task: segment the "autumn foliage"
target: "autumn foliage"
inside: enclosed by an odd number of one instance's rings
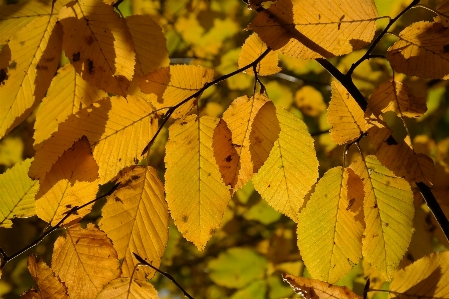
[[[235,1],[156,1],[64,0],[44,1],[32,0],[0,6],[0,165],[0,234],[0,278],[0,296],[10,291],[25,298],[172,298],[182,290],[188,298],[359,298],[386,295],[395,298],[449,298],[448,240],[449,224],[444,213],[449,211],[449,149],[447,107],[443,100],[449,77],[449,1],[396,1],[394,5],[372,0],[337,1],[319,0]],[[34,235],[16,239],[21,246],[9,249],[8,244],[16,241],[5,236],[28,217],[37,229]],[[35,283],[14,281],[14,272],[25,272],[25,251],[28,255],[27,268]],[[29,250],[37,244],[36,255]]]

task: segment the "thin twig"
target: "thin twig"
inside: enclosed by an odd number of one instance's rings
[[[175,279],[169,274],[160,270],[149,263],[147,262],[142,258],[138,255],[136,253],[132,252],[136,259],[143,265],[149,266],[150,267],[173,282],[184,294],[184,296],[190,299],[194,299]]]
[[[311,134],[312,137],[318,136],[324,134],[329,133],[330,129],[326,129],[328,130],[323,130],[312,133]]]

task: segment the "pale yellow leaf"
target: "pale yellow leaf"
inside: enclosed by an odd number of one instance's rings
[[[87,107],[68,117],[66,121],[60,124],[57,132],[53,133],[51,138],[40,144],[36,149],[35,159],[30,168],[29,175],[34,178],[43,178],[57,160],[73,143],[84,135],[88,137],[95,159],[99,166],[100,184],[104,184],[117,175],[120,170],[127,166],[136,164],[143,150],[155,133],[158,125],[154,118],[152,105],[140,96],[128,96],[127,100],[121,97],[105,98]]]
[[[142,76],[158,69],[159,68],[168,66],[170,62],[168,55],[168,51],[166,47],[166,39],[159,24],[152,20],[151,16],[145,15],[134,15],[126,17],[126,23],[128,27],[134,43],[136,54],[136,74]]]
[[[290,112],[280,107],[276,109],[276,115],[279,122],[280,130],[279,137],[272,148],[268,158],[253,178],[254,187],[265,200],[276,210],[286,215],[297,223],[299,211],[303,204],[304,198],[318,178],[318,162],[314,147],[314,140],[310,135],[307,127],[304,122]]]
[[[437,5],[436,10],[439,14],[435,17],[435,21],[444,24],[445,27],[449,27],[449,2],[448,0],[444,0]]]
[[[391,280],[393,274],[394,274],[399,263],[406,251],[410,243],[413,231],[413,218],[414,214],[413,195],[409,183],[402,178],[394,176],[392,172],[380,164],[380,162],[373,156],[368,156],[363,159],[359,157],[350,166],[358,176],[363,180],[365,196],[364,203],[364,212],[366,227],[363,237],[362,253],[364,258],[378,270],[387,280]]]
[[[164,187],[158,177],[155,169],[151,167],[146,168],[138,166],[119,178],[119,187],[108,199],[106,204],[102,209],[102,218],[99,225],[112,241],[117,252],[119,259],[123,260],[122,265],[122,277],[130,277],[137,262],[132,253],[134,252],[156,267],[160,267],[160,261],[165,249],[168,239],[168,208],[164,198]],[[148,267],[139,267],[134,277],[145,280],[151,278],[155,272]]]
[[[199,118],[195,115],[190,115],[184,119],[176,121],[169,129],[169,139],[166,145],[166,154],[165,158],[166,168],[165,178],[166,184],[166,197],[171,215],[178,229],[186,239],[194,243],[198,249],[203,250],[206,244],[220,224],[230,197],[229,189],[224,184],[215,159],[212,146],[214,130],[219,120],[206,116]]]
[[[94,199],[98,191],[98,166],[91,152],[89,142],[86,137],[82,137],[81,139],[73,144],[72,148],[68,149],[56,162],[48,173],[40,181],[40,187],[36,197],[36,209],[38,217],[50,224],[51,226],[55,226],[73,207],[82,205]],[[67,218],[65,224],[78,218],[82,218],[90,212],[92,205],[78,211]]]
[[[70,298],[78,298],[80,299],[93,298],[99,293],[108,282],[120,276],[121,271],[117,254],[106,234],[90,223],[85,230],[77,225],[66,230],[66,235],[58,238],[54,245],[52,260],[52,269],[66,285]]]
[[[97,296],[96,299],[108,299],[112,298],[117,299],[158,299],[158,292],[151,283],[141,280],[137,280],[133,279],[131,283],[129,278],[118,278],[113,280],[107,285],[104,288]]]
[[[44,261],[40,259],[35,255],[30,255],[28,258],[28,268],[31,275],[36,282],[39,290],[38,292],[42,298],[47,299],[56,299],[69,298],[65,284],[60,281],[59,277],[55,276],[55,275],[51,268],[48,267]]]
[[[393,280],[390,286],[390,290],[391,292],[389,298],[449,298],[449,251],[443,252],[435,253],[420,259],[407,267],[399,271],[393,276]]]
[[[130,34],[127,28],[126,21],[115,12],[113,7],[106,4],[101,1],[91,0],[70,1],[60,12],[59,18],[64,30],[63,47],[66,55],[74,66],[77,73],[81,75],[83,79],[96,86],[110,93],[117,95],[126,96],[131,81],[134,74],[135,59],[134,45]]]
[[[11,228],[12,226],[12,219],[17,218],[26,218],[36,215],[35,202],[35,197],[39,187],[39,181],[30,179],[27,173],[33,159],[28,159],[3,172],[0,176],[0,227]]]
[[[317,280],[294,276],[289,274],[283,274],[283,280],[289,284],[296,293],[302,295],[306,299],[329,299],[333,298],[338,299],[363,299],[348,288],[344,286],[335,286],[328,283]]]
[[[361,214],[361,209],[354,209],[361,206],[364,197],[363,184],[359,177],[349,168],[336,167],[327,171],[317,184],[314,192],[299,216],[297,232],[298,236],[298,245],[303,260],[310,274],[314,278],[334,284],[350,271],[359,261],[362,256],[362,234],[364,229]],[[348,183],[351,178],[353,183]],[[354,205],[357,200],[358,205]]]
[[[347,54],[353,51],[364,47],[373,39],[376,28],[377,11],[373,0],[357,0],[349,2],[322,0],[314,1],[313,4],[305,0],[280,0],[258,14],[248,28],[254,30],[265,43],[274,50],[280,49],[281,53],[303,59],[327,58]]]
[[[250,134],[252,130],[252,125],[255,117],[263,105],[269,101],[264,95],[257,94],[249,98],[245,95],[234,100],[228,108],[223,114],[223,118],[226,122],[228,127],[232,133],[232,144],[237,153],[237,166],[231,177],[231,181],[234,185],[231,184],[234,192],[244,186],[251,178],[253,174],[253,164],[251,156],[250,145],[257,146],[262,144],[250,144]],[[264,122],[260,122],[261,126]]]
[[[295,102],[298,107],[304,114],[314,117],[316,117],[325,111],[327,107],[324,101],[323,95],[317,90],[314,87],[307,85],[298,90],[295,94]]]
[[[400,32],[398,41],[389,48],[386,56],[391,66],[395,71],[403,73],[410,76],[417,76],[422,78],[441,79],[449,79],[449,48],[448,43],[449,33],[449,29],[440,23],[434,23],[421,21],[412,24]]]
[[[76,73],[74,67],[70,64],[68,64],[59,69],[57,74],[52,81],[46,96],[39,107],[36,117],[36,121],[34,127],[35,131],[33,136],[35,145],[40,143],[49,138],[51,134],[57,131],[59,124],[63,122],[71,115],[99,100],[108,96],[106,92],[98,89],[82,79],[80,75]]]
[[[344,144],[356,140],[362,133],[366,132],[367,128],[363,110],[359,107],[357,103],[341,83],[334,81],[331,83],[332,91],[332,97],[328,109],[327,119],[332,128],[330,131],[330,135],[333,141],[338,144]]]
[[[258,37],[256,33],[254,33],[247,38],[242,48],[239,58],[238,63],[238,67],[241,68],[250,64],[254,61],[263,53],[267,50],[266,44]],[[262,76],[275,74],[281,71],[281,69],[278,65],[278,53],[274,51],[270,51],[261,61],[261,62],[257,64],[256,69],[257,74]],[[250,68],[245,71],[245,73],[250,74],[254,74],[254,68]]]
[[[37,18],[15,34],[11,39],[7,46],[2,47],[1,57],[9,49],[11,54],[10,61],[8,68],[2,70],[6,73],[7,79],[0,86],[0,96],[2,100],[2,104],[0,108],[0,138],[6,134],[26,118],[44,96],[53,77],[60,59],[61,51],[62,30],[60,24],[57,23],[57,18],[44,16]]]

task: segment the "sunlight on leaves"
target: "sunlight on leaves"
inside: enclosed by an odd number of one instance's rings
[[[252,63],[255,60],[263,53],[267,50],[266,44],[262,42],[255,32],[247,38],[242,48],[239,58],[238,63],[238,67],[241,68]],[[272,51],[266,55],[256,67],[257,74],[263,76],[275,74],[281,71],[281,69],[278,65],[278,52]],[[254,74],[253,68],[250,68],[245,71],[245,73],[250,74]]]
[[[130,286],[130,278],[117,278],[117,279],[110,281],[104,288],[97,296],[96,299],[111,299],[109,298],[120,299],[158,299],[158,292],[151,283],[145,281],[133,279]]]
[[[436,10],[436,11],[440,14],[435,17],[435,21],[440,23],[444,24],[445,27],[449,27],[449,2],[448,0],[444,0],[437,5]]]

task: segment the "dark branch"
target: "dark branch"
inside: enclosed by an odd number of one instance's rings
[[[135,253],[133,251],[133,254],[138,261],[143,265],[149,266],[150,267],[173,282],[184,294],[184,296],[190,299],[194,299],[176,280],[169,274],[160,270],[149,263],[145,261],[145,260]]]

